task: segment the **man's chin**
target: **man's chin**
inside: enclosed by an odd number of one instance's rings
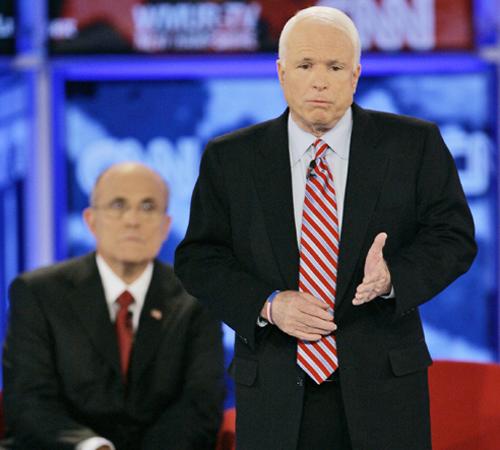
[[[335,125],[330,124],[329,122],[323,121],[314,121],[316,122],[312,122],[311,127],[315,132],[316,133],[324,133],[330,130]]]
[[[328,115],[323,113],[320,111],[315,114],[311,114],[309,122],[313,125],[312,126],[320,128],[331,128],[332,125],[331,125],[334,120],[331,114]]]
[[[147,257],[147,255],[140,253],[124,252],[123,254],[119,256],[119,260],[121,264],[128,265],[135,265],[142,264],[149,261],[151,259]]]

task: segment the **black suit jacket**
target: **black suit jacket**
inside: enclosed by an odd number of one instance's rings
[[[94,254],[22,275],[13,282],[10,292],[10,323],[4,353],[4,388],[5,412],[9,434],[14,437],[15,448],[44,450],[73,449],[81,440],[97,435],[110,439],[118,450],[189,449],[195,450],[213,448],[221,416],[223,393],[223,356],[220,324],[211,319],[204,308],[184,291],[172,269],[155,260],[152,281],[147,293],[134,343],[127,387],[121,381],[117,340],[108,312]]]
[[[427,373],[431,360],[425,343],[417,307],[434,296],[468,268],[476,252],[472,220],[452,158],[435,125],[419,120],[365,110],[353,105],[353,125],[340,248],[336,306],[335,310],[340,381],[353,449],[421,450],[430,448]],[[295,230],[287,131],[287,115],[216,139],[208,144],[192,198],[190,222],[186,237],[176,251],[175,269],[188,291],[210,305],[217,314],[237,332],[232,370],[236,384],[238,450],[292,450],[296,448],[301,416],[305,375],[296,363],[296,340],[274,326],[256,327],[256,320],[267,297],[273,290],[298,290],[299,253]],[[396,299],[378,299],[357,308],[351,303],[356,287],[362,280],[366,254],[376,235],[383,231],[389,233],[384,255],[389,267]]]

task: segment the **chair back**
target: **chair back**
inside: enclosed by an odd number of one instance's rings
[[[500,450],[500,365],[445,361],[435,361],[429,371],[429,380],[431,411],[431,419],[433,450]]]

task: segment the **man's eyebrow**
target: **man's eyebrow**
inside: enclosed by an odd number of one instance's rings
[[[305,57],[300,58],[299,57],[298,62],[311,62],[318,61],[313,58],[305,56]],[[331,59],[333,60],[328,60],[327,59],[326,64],[330,65],[337,64],[343,64],[345,63],[337,59]]]
[[[126,201],[126,200],[123,196],[117,195],[113,197],[108,200],[108,203],[111,203],[117,201]]]
[[[333,59],[331,60],[327,60],[326,63],[328,65],[344,65],[345,63],[346,62],[337,59]]]

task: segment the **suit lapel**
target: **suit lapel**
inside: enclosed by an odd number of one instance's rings
[[[148,290],[142,310],[138,329],[135,338],[132,355],[130,372],[133,383],[137,381],[148,364],[157,354],[163,333],[163,330],[168,327],[169,322],[175,318],[175,312],[172,311],[173,307],[172,298],[175,294],[172,289],[177,285],[173,281],[173,275],[162,269],[161,265],[156,260],[150,286]]]
[[[299,257],[296,236],[293,203],[292,184],[288,143],[287,121],[288,110],[282,116],[272,122],[265,137],[261,142],[255,157],[255,170],[254,170],[256,186],[263,211],[267,229],[277,264],[287,289],[298,289],[298,279]]]
[[[345,197],[341,239],[340,245],[337,302],[337,306],[342,304],[356,267],[365,238],[366,232],[382,186],[387,166],[388,158],[382,148],[377,147],[377,143],[380,137],[380,133],[368,113],[355,105],[353,105],[353,130],[351,140],[348,174]],[[351,299],[346,299],[350,303]]]
[[[70,294],[69,299],[75,314],[79,319],[89,338],[98,353],[120,374],[120,370],[118,346],[115,331],[110,319],[102,285],[95,260],[95,252],[83,259],[81,270],[74,274],[75,290]]]

